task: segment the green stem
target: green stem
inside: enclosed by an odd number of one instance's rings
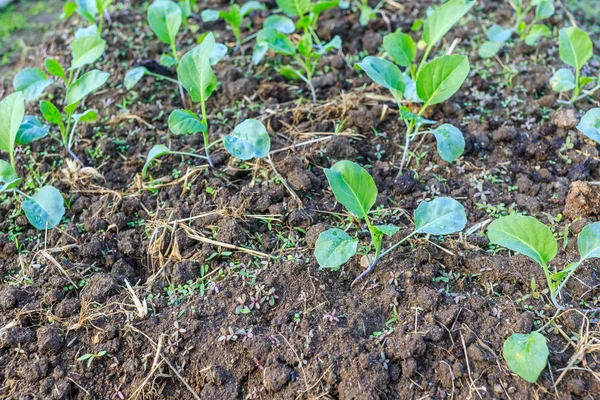
[[[548,325],[552,324],[562,311],[563,310],[557,310],[554,315],[548,322],[538,329],[535,331],[539,333],[543,331]]]
[[[381,253],[380,258],[383,257],[389,253],[401,244],[410,238],[419,233],[419,231],[417,230],[415,230],[395,244],[383,252]]]
[[[577,99],[578,96],[581,91],[580,82],[580,71],[578,70],[576,70],[575,79],[575,87],[573,91],[573,94],[571,99],[571,103],[574,103]]]
[[[100,17],[98,27],[98,37],[102,38],[100,37],[103,35],[101,35],[103,27],[104,16],[103,13],[100,13]]]
[[[415,76],[418,75],[419,72],[423,67],[433,47],[433,45],[429,45],[426,49],[426,50],[423,56],[415,74]]]
[[[174,58],[177,61],[175,62],[179,62],[179,58],[177,54],[177,50],[174,42],[171,42],[170,44],[172,53]]]
[[[222,138],[217,140],[216,140],[209,145],[208,148],[210,148],[224,141],[224,138]]]
[[[206,126],[206,130],[203,134],[204,145],[205,149],[206,158],[211,168],[215,167],[210,157],[209,150],[210,146],[209,139],[209,128],[207,120],[206,109],[206,107],[204,99],[201,99],[201,103],[202,123]]]
[[[202,155],[197,154],[193,153],[177,151],[172,151],[171,154],[178,155],[194,157],[204,159],[208,159],[208,158]]]
[[[10,162],[13,168],[16,172],[16,166],[15,162],[14,149],[9,152]]]
[[[166,80],[173,83],[178,84],[179,84],[179,81],[166,76],[150,72],[151,71],[145,72],[146,75],[152,76],[156,78]]]

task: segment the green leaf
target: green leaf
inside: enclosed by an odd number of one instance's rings
[[[200,102],[205,103],[217,86],[217,79],[210,65],[210,59],[215,43],[213,34],[209,33],[200,44],[184,55],[181,59],[177,69],[179,80],[194,102]]]
[[[582,261],[591,258],[600,258],[600,222],[595,222],[584,227],[580,233],[577,240],[578,248],[580,255],[580,260]]]
[[[528,334],[513,333],[505,342],[503,348],[503,356],[507,363],[510,369],[522,378],[531,383],[535,383],[539,376],[546,366],[547,360],[549,353],[546,342],[546,338],[541,334],[537,332],[533,332]]]
[[[257,39],[257,45],[267,45],[269,49],[279,54],[290,56],[294,56],[296,53],[296,48],[294,44],[288,39],[286,35],[272,28],[265,28],[258,32]]]
[[[310,11],[311,11],[312,5],[310,0],[276,0],[278,7],[286,14],[290,16],[302,16]]]
[[[22,203],[21,207],[30,223],[37,229],[41,230],[50,229],[59,225],[62,218],[65,213],[64,200],[60,192],[52,186],[44,186],[30,198],[25,199]]]
[[[48,135],[49,129],[48,125],[44,125],[35,117],[30,115],[26,115],[23,120],[19,128],[14,142],[18,145],[25,145],[42,138]]]
[[[540,37],[547,37],[551,36],[550,29],[545,25],[541,24],[537,24],[532,26],[530,30],[526,36],[525,39],[526,44],[530,46],[534,46]]]
[[[459,90],[468,75],[470,67],[467,56],[457,55],[447,55],[435,59],[424,66],[422,70],[418,74],[416,83],[418,96],[428,105],[438,104],[446,100]]]
[[[416,46],[413,39],[409,35],[405,34],[400,31],[395,32],[387,35],[383,38],[383,46],[395,63],[403,67],[408,67],[414,60],[416,56]]]
[[[73,41],[70,46],[72,53],[71,69],[76,69],[94,62],[101,57],[104,52],[106,45],[105,41],[97,36],[82,36]]]
[[[552,1],[544,0],[540,2],[539,3],[535,12],[535,19],[539,21],[540,20],[549,18],[553,16],[555,11],[555,7]]]
[[[176,59],[170,55],[166,54],[162,54],[160,57],[159,61],[160,65],[164,66],[169,68],[177,65],[178,63]]]
[[[459,202],[451,198],[443,197],[438,197],[430,202],[422,201],[414,212],[415,227],[415,231],[421,233],[437,235],[446,235],[464,230],[467,220],[464,208]]]
[[[54,76],[58,77],[66,81],[66,75],[64,70],[60,63],[54,59],[46,59],[45,64],[45,66],[48,72],[49,73]]]
[[[263,28],[271,28],[285,34],[291,34],[295,32],[296,28],[294,22],[288,17],[280,15],[271,15],[267,17],[263,24]]]
[[[0,193],[8,190],[16,188],[22,180],[17,176],[16,172],[12,166],[4,160],[0,160]]]
[[[43,93],[44,89],[53,83],[52,79],[48,79],[47,75],[39,68],[36,67],[32,68],[26,68],[20,71],[15,77],[13,81],[13,86],[15,91],[22,91],[26,101],[32,101],[38,98]]]
[[[561,68],[554,73],[549,82],[552,89],[557,92],[561,92],[570,91],[575,88],[575,76],[570,68]]]
[[[267,156],[270,150],[271,143],[269,135],[263,123],[255,119],[247,119],[235,127],[231,135],[225,137],[224,142],[225,149],[233,156],[242,160],[248,160],[252,158],[263,158]]]
[[[82,113],[73,114],[72,118],[73,118],[74,122],[79,123],[91,123],[96,122],[98,115],[96,110],[90,109],[88,110],[87,110]]]
[[[336,269],[348,261],[352,256],[356,254],[358,243],[358,239],[354,239],[342,230],[335,228],[322,232],[319,236],[315,244],[315,249],[314,254],[321,268],[329,268]]]
[[[457,159],[464,152],[465,142],[462,132],[454,126],[446,123],[433,130],[432,131],[436,138],[437,142],[437,152],[444,161],[451,162]]]
[[[512,35],[513,31],[512,29],[506,29],[494,23],[487,31],[487,37],[489,41],[503,43],[507,41]]]
[[[339,5],[339,0],[318,0],[313,6],[311,11],[316,17],[318,20],[318,15],[327,10],[335,7]]]
[[[210,9],[206,9],[201,12],[200,16],[203,22],[207,23],[208,22],[213,22],[219,20],[221,17],[221,12],[218,10]]]
[[[360,218],[367,218],[369,210],[375,203],[377,197],[378,191],[374,181],[370,174],[363,168],[351,161],[344,160],[338,162],[330,169],[324,169],[324,171],[337,201],[344,206],[353,214]]]
[[[252,60],[254,65],[258,65],[262,60],[267,53],[269,49],[268,45],[264,43],[260,44],[257,42],[253,49]]]
[[[24,117],[25,108],[24,99],[22,92],[15,92],[0,101],[0,150],[3,150],[9,153],[12,158],[16,136],[19,128]]]
[[[159,1],[155,1],[148,9],[147,16],[148,22],[151,28],[161,42],[167,44],[174,44],[178,32],[181,26],[183,21],[181,8],[174,2],[169,0],[161,0]]]
[[[92,70],[82,76],[71,85],[67,89],[66,97],[68,106],[75,104],[100,87],[108,80],[110,74],[97,70]]]
[[[227,54],[228,50],[227,46],[221,43],[215,43],[215,45],[209,59],[211,67],[212,66],[214,66]]]
[[[441,40],[448,31],[472,8],[476,1],[455,0],[451,0],[435,9],[435,10],[432,14],[428,16],[424,24],[423,40],[431,47]]]
[[[45,100],[40,103],[40,111],[45,120],[53,124],[58,125],[62,123],[62,115],[56,106],[49,101]]]
[[[242,5],[240,9],[240,11],[241,15],[245,17],[246,16],[252,12],[264,10],[266,10],[266,6],[262,3],[258,1],[248,1]]]
[[[94,24],[91,25],[87,27],[81,28],[76,29],[75,33],[74,35],[76,39],[85,36],[98,36],[98,27]]]
[[[392,62],[379,58],[371,56],[367,56],[359,63],[355,63],[355,68],[363,70],[372,80],[390,91],[394,97],[399,97],[405,88],[403,75],[399,68]]]
[[[77,357],[77,361],[84,361],[94,357],[94,355],[88,353],[83,355],[78,358]]]
[[[491,242],[529,257],[541,265],[545,265],[557,255],[557,244],[552,232],[547,226],[530,216],[515,214],[499,218],[491,223],[488,229],[488,237]]]
[[[305,32],[302,36],[299,42],[298,41],[297,49],[299,53],[303,56],[308,58],[311,54],[313,51],[313,45],[312,36],[310,32]]]
[[[96,0],[75,0],[77,7],[77,12],[91,23],[93,23],[95,18],[98,14],[98,10]]]
[[[77,6],[74,2],[68,1],[70,2],[65,3],[63,8],[63,12],[60,17],[62,19],[67,19],[73,15],[76,11],[77,10]]]
[[[147,156],[145,164],[142,170],[142,177],[145,177],[148,169],[152,161],[162,156],[172,154],[173,152],[165,146],[160,144],[152,147]]]
[[[585,113],[580,122],[577,126],[577,129],[585,135],[600,144],[600,108],[593,108]]]
[[[232,4],[230,8],[229,12],[221,12],[220,15],[225,21],[231,24],[234,29],[234,33],[237,39],[239,33],[239,29],[242,23],[243,17],[241,13],[240,6],[236,4]]]
[[[500,42],[488,41],[484,41],[478,50],[478,55],[483,59],[488,59],[494,57],[500,51],[504,44]]]
[[[302,79],[301,76],[301,72],[300,72],[291,66],[287,65],[283,65],[279,70],[280,75],[289,80],[298,80]]]
[[[370,6],[366,5],[360,5],[359,7],[360,13],[359,20],[359,24],[362,26],[367,26],[370,21],[372,20],[376,20],[377,18],[377,13]]]
[[[147,68],[139,66],[141,67],[136,67],[130,70],[125,74],[124,79],[124,85],[127,90],[131,90],[143,77],[148,71]]]
[[[377,225],[373,227],[378,230],[381,234],[388,236],[392,236],[397,233],[400,229],[400,228],[394,225],[388,225]]]
[[[593,54],[593,45],[587,33],[580,29],[573,27],[559,29],[559,51],[560,57],[563,62],[579,71],[592,56]]]
[[[183,135],[194,134],[207,131],[207,127],[201,121],[196,114],[189,110],[177,109],[169,114],[168,123],[169,129],[176,135]]]

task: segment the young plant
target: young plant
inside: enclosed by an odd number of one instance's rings
[[[378,5],[374,8],[370,7],[367,0],[353,0],[353,9],[357,9],[360,13],[359,20],[359,24],[362,26],[366,26],[372,20],[377,19],[377,13],[384,2],[380,1]],[[342,8],[342,4],[340,1],[340,8]]]
[[[508,41],[514,33],[518,34],[521,40],[525,41],[527,45],[532,46],[542,37],[548,37],[551,35],[550,28],[540,22],[553,16],[555,11],[555,7],[552,0],[530,0],[526,6],[523,0],[508,0],[515,11],[515,22],[511,28],[505,28],[496,24],[488,28],[486,34],[488,40],[483,43],[480,47],[478,53],[481,58],[492,58],[500,51],[506,41]],[[534,16],[532,22],[528,24],[527,17],[533,11]]]
[[[262,3],[258,1],[249,1],[240,6],[234,3],[230,6],[229,11],[220,11],[212,9],[206,9],[201,12],[201,19],[205,22],[213,22],[222,19],[228,23],[233,33],[236,40],[236,48],[239,48],[241,44],[241,30],[244,17],[255,11],[266,10],[266,6]]]
[[[36,228],[42,230],[53,228],[59,224],[65,212],[63,197],[57,189],[50,185],[40,188],[32,197],[18,189],[23,179],[18,177],[16,170],[15,157],[15,144],[19,143],[19,138],[23,139],[27,131],[35,128],[31,120],[26,121],[29,128],[22,129],[24,117],[25,103],[23,93],[15,92],[0,101],[0,150],[6,151],[9,155],[10,163],[0,160],[0,192],[11,192],[22,197],[21,207],[30,223]]]
[[[415,211],[415,227],[413,231],[398,242],[386,250],[382,251],[383,236],[392,236],[401,229],[393,225],[375,225],[369,216],[369,212],[375,203],[378,191],[373,179],[367,171],[354,162],[344,160],[338,162],[330,169],[323,169],[337,201],[349,210],[351,214],[360,220],[364,221],[371,237],[371,244],[375,251],[370,266],[354,280],[353,285],[374,269],[375,265],[382,257],[413,236],[421,234],[446,235],[461,231],[466,226],[466,218],[464,207],[452,198],[439,197],[430,202],[422,202]],[[321,267],[337,269],[357,253],[358,239],[352,237],[342,230],[337,228],[333,228],[321,233],[316,243],[314,254]]]
[[[596,222],[584,227],[577,239],[577,243],[580,256],[578,261],[567,265],[562,270],[550,269],[548,263],[557,255],[557,246],[556,239],[548,227],[533,217],[514,214],[494,220],[488,228],[488,237],[491,243],[495,244],[524,255],[538,263],[543,269],[550,292],[551,299],[558,312],[564,310],[564,306],[559,305],[557,299],[562,290],[581,264],[586,260],[593,258],[600,258],[600,223]],[[506,340],[503,350],[504,357],[510,369],[529,382],[535,382],[545,367],[548,354],[546,339],[541,333],[545,326],[530,334],[522,334],[514,333]]]
[[[591,94],[600,88],[600,83],[582,95],[579,96],[584,87],[588,84],[594,82],[597,78],[591,77],[581,76],[581,71],[584,65],[590,60],[593,55],[593,44],[587,33],[580,29],[574,27],[562,28],[559,32],[559,54],[562,61],[574,69],[575,73],[569,68],[559,68],[550,79],[550,85],[553,90],[560,93],[572,91],[570,103],[573,103]]]
[[[578,130],[591,139],[595,141],[600,144],[600,108],[592,108],[585,113],[577,127]]]
[[[430,14],[425,21],[422,40],[426,44],[425,51],[418,65],[416,64],[417,46],[410,36],[400,31],[384,36],[383,46],[394,62],[382,58],[367,56],[359,63],[355,64],[355,68],[364,71],[372,80],[390,91],[400,110],[400,116],[407,128],[403,155],[399,169],[401,174],[404,168],[412,139],[421,134],[432,133],[436,137],[438,153],[443,160],[451,162],[458,158],[464,151],[465,143],[462,132],[451,124],[444,124],[435,129],[418,131],[423,125],[437,123],[421,117],[428,107],[445,101],[458,91],[468,75],[470,69],[468,57],[460,55],[446,55],[438,57],[427,63],[428,56],[449,30],[470,10],[474,3],[463,0],[450,0]],[[403,99],[413,103],[423,103],[418,112],[414,113],[407,107],[402,104]],[[405,68],[404,73],[399,67]]]
[[[45,68],[49,74],[59,79],[65,89],[65,96],[61,104],[57,105],[49,100],[43,100],[40,104],[40,110],[45,120],[59,128],[61,141],[71,156],[78,161],[83,164],[77,156],[71,150],[75,136],[76,128],[79,123],[91,123],[97,120],[97,111],[89,109],[80,113],[76,113],[77,109],[87,96],[102,86],[108,79],[111,74],[94,69],[80,76],[81,71],[84,67],[97,61],[104,53],[106,42],[97,36],[86,35],[76,38],[70,45],[72,56],[71,65],[67,73],[58,61],[51,59],[45,59]],[[14,91],[22,91],[25,99],[29,101],[35,100],[42,95],[47,86],[58,83],[49,77],[42,69],[36,67],[32,68],[25,68],[16,75],[13,81]]]
[[[108,8],[115,0],[77,0],[65,3],[62,18],[67,19],[75,13],[78,14],[84,18],[91,24],[88,28],[84,28],[84,30],[100,37],[101,38],[104,20],[108,15]]]

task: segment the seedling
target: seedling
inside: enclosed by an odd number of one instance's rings
[[[105,352],[104,350],[97,353],[91,353],[85,354],[76,359],[78,360],[76,361],[86,361],[87,359],[87,368],[89,369],[94,359],[99,359],[105,356],[109,356],[106,350]]]
[[[374,81],[390,91],[400,110],[400,117],[407,127],[404,150],[399,169],[402,174],[412,139],[421,134],[432,133],[436,137],[438,153],[443,160],[451,162],[457,159],[464,151],[465,143],[462,132],[451,124],[444,124],[435,129],[418,132],[423,125],[437,123],[421,117],[429,106],[443,102],[459,90],[469,73],[469,62],[467,56],[457,55],[445,55],[434,59],[426,64],[427,58],[433,49],[450,29],[471,9],[475,2],[467,2],[463,0],[450,0],[430,14],[425,21],[422,40],[426,43],[425,51],[417,67],[416,60],[416,44],[410,36],[400,31],[385,36],[383,42],[384,47],[394,63],[382,58],[367,56],[359,63],[355,64],[355,68],[362,70]],[[402,104],[403,99],[413,103],[424,103],[416,114]],[[405,72],[401,71],[400,67],[405,67]]]
[[[494,220],[488,228],[488,235],[490,242],[527,256],[539,264],[543,269],[550,292],[550,298],[559,312],[566,308],[559,304],[557,299],[562,290],[581,264],[586,260],[593,258],[600,258],[600,222],[596,222],[584,227],[578,237],[577,242],[580,257],[578,261],[567,265],[562,270],[550,269],[548,263],[557,255],[557,243],[551,229],[533,217],[514,214]],[[510,369],[529,382],[535,382],[545,367],[548,354],[546,339],[541,333],[545,326],[530,334],[521,334],[515,333],[508,338],[504,345],[503,353]]]
[[[236,40],[236,48],[239,48],[241,44],[241,30],[244,17],[255,11],[265,10],[266,8],[264,4],[258,1],[249,1],[240,6],[237,4],[232,4],[228,11],[220,11],[212,9],[206,9],[201,12],[201,17],[204,22],[212,22],[221,19],[225,20],[229,25],[233,33]]]
[[[577,126],[577,129],[585,135],[600,144],[600,108],[592,108],[585,113],[580,122]]]
[[[11,192],[22,197],[21,207],[30,223],[36,228],[42,230],[53,228],[59,224],[65,212],[64,201],[62,196],[58,190],[52,186],[41,187],[32,197],[18,189],[23,179],[17,176],[14,153],[24,117],[25,103],[22,92],[16,92],[0,101],[0,150],[6,151],[9,155],[10,163],[0,160],[0,192]]]
[[[367,0],[353,0],[353,9],[357,9],[360,13],[359,22],[361,26],[365,26],[372,20],[377,19],[377,13],[384,2],[380,1],[378,5],[374,8],[370,7]],[[342,5],[340,2],[340,6],[342,9]]]
[[[330,169],[324,170],[330,185],[337,201],[349,210],[352,215],[365,222],[371,237],[371,245],[376,249],[370,266],[354,280],[353,285],[374,269],[377,262],[385,255],[410,238],[418,234],[446,235],[461,231],[466,226],[466,218],[464,207],[454,199],[441,197],[429,202],[422,202],[415,211],[415,228],[412,232],[386,250],[382,251],[383,236],[393,236],[401,229],[393,225],[374,225],[368,214],[375,203],[378,191],[373,179],[367,171],[354,162],[344,160],[338,162]],[[321,268],[328,268],[337,269],[357,253],[358,239],[352,237],[342,229],[332,228],[320,234],[315,246],[314,254]]]
[[[509,0],[509,3],[515,11],[515,21],[512,27],[505,28],[496,24],[487,29],[486,35],[488,40],[483,43],[480,47],[478,53],[481,58],[491,58],[498,54],[502,47],[511,37],[515,33],[519,34],[520,40],[524,40],[527,45],[534,46],[541,37],[550,37],[551,33],[550,28],[540,22],[553,16],[555,11],[555,7],[552,0],[530,0],[527,5],[523,4],[528,0]],[[533,20],[528,24],[528,15],[533,12]]]
[[[581,71],[584,65],[590,60],[593,55],[593,44],[587,33],[579,28],[571,27],[567,28],[562,28],[559,32],[559,54],[562,61],[574,69],[575,73],[569,68],[559,68],[550,79],[550,85],[554,91],[561,93],[572,91],[570,103],[574,103],[600,89],[600,83],[580,96],[581,92],[586,85],[595,81],[594,77],[581,76]]]
[[[101,37],[104,20],[108,15],[108,8],[115,0],[77,0],[65,3],[62,18],[67,19],[75,13],[77,13],[91,24],[89,27],[78,30],[80,33],[85,32]]]

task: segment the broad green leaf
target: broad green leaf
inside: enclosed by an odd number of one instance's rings
[[[540,37],[547,37],[551,36],[550,29],[545,25],[541,24],[537,24],[532,26],[530,30],[526,36],[525,39],[526,44],[530,46],[534,46]]]
[[[88,109],[90,110],[87,110],[82,113],[73,114],[72,118],[75,123],[91,123],[96,122],[96,121],[98,117],[97,111],[92,109]]]
[[[242,160],[248,160],[252,158],[263,158],[267,156],[270,150],[271,143],[269,135],[265,127],[260,121],[253,119],[247,119],[235,127],[231,135],[225,137],[224,144],[225,149],[233,156]]]
[[[557,92],[561,92],[570,91],[575,88],[575,78],[574,74],[571,69],[567,68],[561,68],[554,73],[549,82],[552,89]]]
[[[210,56],[210,61],[211,67],[215,65],[227,54],[228,50],[227,46],[221,43],[215,43],[215,45],[212,52]]]
[[[500,42],[488,41],[484,41],[481,45],[478,50],[478,54],[482,59],[488,59],[494,57],[500,51],[504,44]]]
[[[262,60],[267,53],[269,49],[269,46],[265,43],[260,44],[257,42],[258,43],[254,46],[252,56],[252,60],[254,65],[258,65]]]
[[[423,100],[426,105],[431,105],[441,103],[450,97],[459,90],[468,75],[470,67],[467,56],[457,55],[447,55],[435,59],[424,66],[422,70],[418,74],[416,83],[418,96]]]
[[[344,206],[353,214],[360,218],[367,218],[369,211],[375,203],[377,197],[378,191],[374,181],[370,174],[364,168],[353,162],[345,160],[337,162],[331,169],[323,169],[337,201]]]
[[[506,29],[494,23],[487,31],[487,37],[489,41],[503,43],[507,41],[511,36],[514,30],[510,29]]]
[[[553,16],[555,11],[555,7],[552,1],[544,0],[540,2],[536,8],[535,15],[535,19],[539,21],[540,20],[549,18]]]
[[[459,202],[451,198],[443,197],[438,197],[430,202],[422,201],[414,212],[415,227],[415,231],[421,233],[437,235],[445,235],[458,232],[463,230],[466,224],[467,220],[464,208]]]
[[[162,54],[160,57],[159,62],[161,65],[169,68],[177,65],[178,63],[176,59],[172,56],[167,54]]]
[[[561,60],[566,64],[578,70],[580,70],[593,55],[593,45],[587,33],[580,29],[573,27],[559,29],[559,52]]]
[[[76,29],[74,35],[76,39],[85,36],[98,36],[98,27],[94,24],[91,25],[87,27],[81,28]]]
[[[16,172],[12,166],[4,160],[0,160],[0,193],[4,192],[4,191],[16,188],[22,180],[22,179],[17,176]]]
[[[191,0],[179,0],[177,4],[180,8],[182,13],[182,22],[186,27],[187,25],[187,21],[190,17],[192,13],[192,7]]]
[[[25,145],[42,138],[46,136],[49,132],[49,128],[47,125],[43,125],[36,117],[30,115],[26,115],[23,120],[19,128],[14,142],[18,145]]]
[[[85,74],[68,87],[66,95],[67,103],[68,106],[75,104],[100,87],[108,80],[110,74],[97,70],[92,70]]]
[[[0,150],[4,150],[10,154],[12,158],[16,136],[19,128],[24,117],[25,107],[24,98],[22,92],[15,92],[0,101]]]
[[[106,45],[105,41],[97,36],[82,36],[73,41],[70,46],[72,54],[71,69],[76,69],[92,63],[101,57],[104,52]]]
[[[373,228],[376,228],[380,233],[385,235],[388,236],[392,236],[400,230],[400,228],[394,225],[377,225]]]
[[[206,9],[202,11],[200,15],[203,22],[213,22],[219,20],[221,12],[217,10],[211,9]]]
[[[379,58],[371,56],[367,56],[359,63],[355,64],[355,68],[361,69],[375,82],[387,89],[391,91],[394,97],[398,97],[404,91],[405,87],[403,74],[395,64],[389,61]]]
[[[300,80],[302,76],[301,72],[289,65],[283,65],[279,70],[280,75],[289,80]]]
[[[152,147],[147,156],[146,161],[142,170],[142,177],[145,177],[148,169],[152,161],[162,156],[172,154],[173,152],[165,146],[160,144]]]
[[[65,3],[63,8],[63,12],[60,17],[62,19],[67,19],[73,15],[77,10],[77,4],[75,4],[75,2],[70,1]]]
[[[31,197],[26,199],[22,202],[21,207],[30,223],[37,229],[41,230],[50,229],[59,225],[62,218],[65,213],[64,200],[60,192],[52,186],[44,186],[36,193]]]
[[[503,346],[503,356],[507,363],[510,369],[522,378],[531,383],[535,383],[539,376],[546,366],[547,360],[549,353],[546,342],[546,338],[541,334],[537,332],[533,332],[528,334],[513,333],[505,342]]]
[[[414,40],[409,35],[405,34],[398,30],[396,32],[386,35],[383,39],[383,46],[395,63],[403,67],[408,67],[414,60],[416,56],[416,46]]]
[[[341,229],[333,228],[321,233],[316,241],[314,254],[321,268],[329,268],[336,269],[348,261],[352,256],[356,254],[358,243],[358,239],[354,239]]]
[[[310,11],[312,7],[311,0],[276,0],[278,7],[286,14],[290,16],[302,16]]]
[[[91,23],[93,23],[95,18],[98,14],[98,10],[96,0],[75,0],[77,7],[77,12]]]
[[[296,28],[295,23],[289,18],[285,16],[281,15],[271,15],[267,17],[263,24],[263,28],[272,28],[282,33],[287,34],[291,34],[295,32]]]
[[[476,1],[456,0],[451,0],[435,9],[435,10],[432,14],[428,16],[424,24],[423,40],[431,47],[441,40],[448,31],[472,8]]]
[[[174,44],[178,32],[183,21],[181,8],[174,2],[169,0],[161,0],[159,1],[155,1],[148,9],[147,17],[150,27],[162,43],[169,44]]]
[[[340,49],[342,45],[342,41],[340,37],[336,35],[328,42],[319,47],[317,54],[322,55],[328,52],[336,49]]]
[[[600,108],[592,108],[583,116],[580,122],[577,126],[577,129],[585,135],[600,144]]]
[[[339,4],[339,0],[318,0],[313,6],[311,11],[317,17],[314,17],[318,19],[318,16],[323,12],[327,10],[338,6]]]
[[[66,80],[66,75],[64,70],[60,63],[54,59],[46,59],[45,64],[45,66],[48,72],[49,73],[54,76],[58,77],[64,80]]]
[[[40,103],[40,111],[45,120],[53,124],[57,125],[61,124],[62,120],[62,115],[56,106],[49,101],[45,100]]]
[[[147,68],[139,66],[141,67],[136,67],[130,70],[125,74],[124,79],[124,85],[127,90],[131,90],[143,77],[148,71]]]
[[[52,79],[48,79],[47,75],[39,68],[36,67],[32,68],[26,68],[20,71],[15,77],[13,81],[13,86],[15,91],[22,91],[26,101],[31,101],[35,100],[43,93],[44,89],[53,83]]]
[[[188,110],[176,109],[169,115],[168,122],[169,129],[176,135],[183,135],[194,134],[207,131],[207,127],[203,124],[196,114]]]
[[[242,16],[246,16],[252,12],[257,11],[266,10],[266,6],[262,3],[258,1],[248,1],[242,5],[240,9],[240,12]]]
[[[272,28],[265,28],[258,32],[256,41],[258,45],[267,45],[269,49],[279,54],[290,56],[294,56],[296,53],[296,48],[293,42],[284,34]]]
[[[580,233],[577,240],[578,248],[580,255],[580,260],[582,261],[586,259],[593,258],[600,258],[600,222],[595,222],[584,227]]]
[[[205,102],[213,92],[217,85],[217,79],[210,65],[210,59],[215,43],[213,34],[209,33],[200,44],[184,55],[181,59],[177,69],[179,80],[194,102]]]
[[[432,131],[436,138],[437,142],[437,152],[444,161],[451,162],[457,159],[464,152],[465,142],[462,132],[454,126],[446,123],[433,130]]]
[[[488,237],[491,242],[529,257],[541,265],[545,265],[557,255],[557,243],[550,229],[545,225],[533,217],[516,214],[501,217],[491,223],[488,229]]]

